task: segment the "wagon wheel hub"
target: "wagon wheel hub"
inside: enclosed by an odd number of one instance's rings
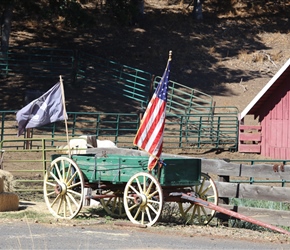
[[[57,184],[54,189],[56,194],[60,194],[62,195],[66,194],[67,190],[67,186],[63,183],[59,184]]]
[[[147,203],[147,198],[145,194],[141,194],[137,196],[135,200],[135,203],[139,204],[141,207],[145,206]]]

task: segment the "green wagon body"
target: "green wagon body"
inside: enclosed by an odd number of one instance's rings
[[[102,156],[98,156],[98,154],[83,154],[79,155],[72,155],[72,158],[82,171],[85,181],[90,184],[101,182],[109,182],[113,184],[122,184],[127,183],[130,178],[135,174],[139,172],[148,172],[147,165],[149,157],[144,155],[130,155],[110,154],[106,154]],[[201,159],[185,158],[179,158],[172,156],[167,156],[162,158],[164,165],[161,170],[159,181],[162,186],[177,186],[196,185],[200,182],[201,166]],[[60,155],[54,155],[53,158],[56,158]],[[152,175],[157,175],[154,170]]]
[[[131,222],[148,226],[154,225],[161,215],[164,202],[176,202],[182,216],[191,223],[206,224],[213,218],[215,211],[209,208],[203,208],[199,205],[195,206],[194,202],[183,197],[199,199],[217,204],[218,196],[215,184],[208,175],[201,172],[201,159],[177,155],[165,154],[161,155],[162,164],[156,167],[149,173],[147,166],[149,158],[147,153],[139,150],[116,148],[95,148],[88,149],[82,154],[63,155],[57,154],[53,155],[51,164],[46,174],[44,184],[44,196],[48,207],[52,214],[59,218],[74,218],[82,208],[82,204],[88,205],[91,200],[99,201],[107,213],[115,217],[123,217],[127,215]]]
[[[133,175],[139,172],[146,172],[147,170],[148,157],[140,156],[107,155],[106,157],[99,157],[92,155],[73,155],[72,159],[77,163],[84,175],[85,181],[91,183],[108,181],[114,184],[126,183]],[[200,179],[200,159],[187,159],[165,158],[163,160],[166,165],[162,169],[159,181],[162,186],[175,186],[194,185],[198,183]]]

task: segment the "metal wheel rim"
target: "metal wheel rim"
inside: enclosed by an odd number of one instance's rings
[[[81,171],[77,165],[72,159],[65,157],[59,157],[52,161],[50,167],[47,169],[44,180],[44,198],[47,206],[52,215],[58,218],[67,219],[71,219],[75,217],[79,212],[82,208],[84,196],[84,181],[83,176]]]
[[[127,216],[132,223],[142,225],[151,226],[156,223],[160,216],[162,211],[163,205],[163,194],[161,186],[158,181],[155,177],[148,173],[142,172],[134,175],[130,178],[125,187],[124,194],[124,206]]]

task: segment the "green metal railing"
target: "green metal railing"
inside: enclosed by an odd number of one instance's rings
[[[136,68],[135,68],[85,53],[72,50],[55,49],[51,48],[17,47],[11,47],[7,53],[0,52],[0,75],[7,77],[12,76],[23,77],[26,81],[29,79],[41,79],[45,78],[58,79],[60,74],[64,78],[66,83],[92,85],[98,89],[98,91],[103,90],[106,94],[110,93],[118,95],[118,99],[121,95],[124,99],[131,99],[140,103],[140,107],[146,106],[150,96],[150,90],[152,83],[152,74]]]
[[[41,191],[43,184],[44,170],[45,172],[47,162],[44,149],[44,140],[40,140],[40,144],[43,145],[42,150],[36,149],[30,149],[29,151],[22,148],[12,148],[7,145],[18,145],[23,144],[23,140],[19,141],[15,140],[7,140],[1,141],[0,145],[1,151],[1,159],[3,160],[1,168],[4,170],[9,171],[14,177],[13,188],[15,192],[28,192]],[[33,157],[34,154],[38,156]]]
[[[168,113],[179,114],[200,114],[198,113],[206,114],[210,114],[214,113],[213,100],[212,96],[206,94],[200,91],[193,89],[181,84],[170,80],[168,90],[168,95],[166,108]],[[154,89],[157,85],[161,79],[158,75],[154,80]]]
[[[148,72],[125,65],[121,64],[95,56],[86,53],[80,52],[78,55],[76,82],[80,84],[84,82],[87,84],[93,83],[97,86],[99,90],[104,91],[107,95],[108,92],[127,98],[134,100],[140,103],[140,107],[144,107],[147,105],[149,98],[152,79],[152,75]]]
[[[11,110],[9,111],[0,111],[1,125],[0,130],[1,134],[0,135],[1,141],[8,137],[15,136],[17,132],[16,129],[16,121],[15,117],[16,111],[11,111]]]
[[[74,51],[72,50],[55,49],[47,48],[21,47],[11,47],[7,53],[0,52],[0,75],[9,76],[19,75],[23,75],[27,78],[51,78],[56,79],[60,75],[64,76],[66,79],[70,80],[72,71],[73,73],[74,63]]]
[[[64,74],[73,78],[74,83],[90,85],[106,92],[116,93],[119,98],[132,99],[140,103],[143,108],[147,105],[153,87],[157,85],[161,78],[155,76],[154,82],[150,73],[85,53],[68,50],[14,47],[10,49],[8,53],[0,55],[0,74],[8,75],[13,74],[36,77],[57,77]],[[227,146],[237,151],[238,122],[237,117],[237,110],[220,112],[214,105],[211,96],[173,81],[169,81],[169,86],[167,108],[167,116],[164,137],[164,148],[214,148]],[[139,126],[140,118],[138,114],[116,113],[98,113],[68,112],[68,130],[69,136],[73,137],[85,134],[91,134],[101,138],[106,138],[111,140],[121,147],[131,147],[133,138]],[[1,141],[17,134],[15,118],[15,111],[1,111]],[[58,136],[64,137],[66,133],[62,122],[59,122],[31,130],[33,138],[49,137],[53,139]],[[55,141],[51,140],[52,146]]]
[[[201,148],[208,147],[202,144],[211,145],[213,147],[218,148],[224,145],[228,145],[228,149],[235,151],[237,150],[238,134],[238,129],[239,125],[237,109],[232,112],[230,113],[216,113],[212,114],[202,113],[183,116],[184,120],[183,138],[187,143],[191,144],[195,148]]]
[[[191,114],[190,115],[166,114],[164,137],[164,148],[170,149],[187,148],[191,149],[204,148],[228,148],[236,152],[238,143],[238,118],[235,113],[229,114],[220,113],[216,115],[200,114],[195,115]],[[108,139],[113,141],[120,147],[131,148],[134,137],[139,127],[140,122],[140,118],[137,114],[127,113],[105,113],[93,112],[89,113],[85,112],[68,112],[68,133],[69,137],[76,137],[82,135],[95,135],[100,139]],[[53,138],[63,138],[64,142],[66,139],[66,134],[64,122],[57,122],[42,127],[31,129],[32,138],[50,138],[53,147],[54,143]],[[6,110],[1,115],[7,117],[1,128],[2,133],[1,136],[2,140],[16,137],[17,130],[15,126],[15,113],[11,111],[10,116]],[[41,146],[34,143],[31,147],[37,147]],[[15,147],[22,147],[18,143]]]
[[[53,154],[58,154],[63,153],[61,150],[51,146],[52,139],[36,138],[16,138],[12,139],[5,139],[0,142],[0,152],[2,161],[1,168],[10,172],[14,177],[13,185],[16,192],[37,192],[35,191],[43,192],[43,182],[46,169],[50,165]],[[23,148],[23,142],[25,145],[27,141],[34,145],[38,145],[38,147],[34,147],[30,149]],[[54,138],[53,140],[55,144],[59,145],[63,144],[63,138]],[[11,145],[22,145],[22,147],[11,147]]]

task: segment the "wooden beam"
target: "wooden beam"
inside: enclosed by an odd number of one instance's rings
[[[289,188],[283,187],[268,186],[262,185],[257,185],[241,183],[231,183],[219,182],[215,182],[216,185],[219,193],[219,197],[241,198],[257,200],[273,201],[278,202],[283,202],[288,203],[290,200],[290,192]]]

